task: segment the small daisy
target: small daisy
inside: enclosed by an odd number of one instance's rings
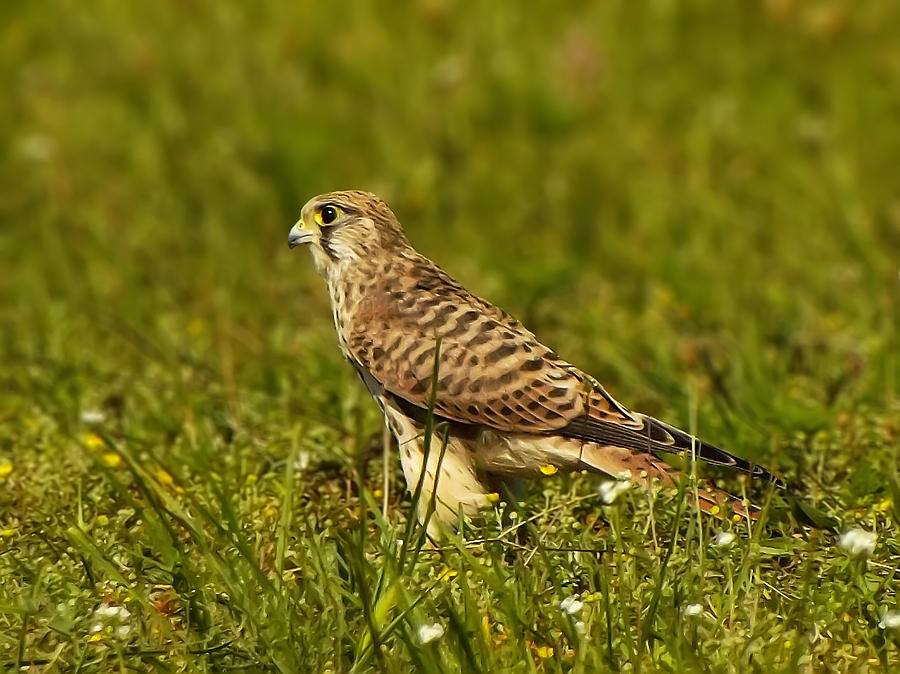
[[[104,634],[114,635],[122,640],[132,633],[132,628],[127,622],[132,614],[125,606],[117,606],[104,602],[93,612],[92,623],[89,629],[91,635],[90,640],[95,641],[102,639]]]
[[[440,639],[444,634],[445,630],[441,624],[437,622],[429,624],[424,624],[418,627],[416,634],[417,641],[421,644],[424,645],[428,644]]]
[[[868,557],[873,553],[877,538],[875,532],[868,532],[859,528],[852,528],[843,533],[839,540],[839,546],[845,550],[850,556],[859,557]]]
[[[83,424],[90,425],[97,425],[102,424],[106,419],[106,415],[102,410],[90,409],[88,410],[83,410],[80,415],[80,420]]]
[[[701,615],[704,611],[703,606],[699,603],[693,603],[688,605],[683,609],[683,613],[685,617],[696,617]]]
[[[613,503],[619,496],[630,488],[631,482],[624,480],[606,480],[598,485],[597,490],[600,495],[603,502],[608,505]]]
[[[726,531],[724,531],[717,534],[712,540],[712,544],[714,547],[721,548],[730,546],[735,541],[736,537],[734,533]]]
[[[900,611],[887,611],[882,617],[881,621],[879,623],[879,628],[886,630],[900,630]]]
[[[569,615],[576,615],[581,611],[584,605],[584,602],[573,596],[563,598],[559,605],[560,610]]]
[[[112,619],[120,621],[127,620],[132,614],[124,607],[111,605],[107,603],[103,603],[95,611],[95,615],[100,618],[107,619]]]

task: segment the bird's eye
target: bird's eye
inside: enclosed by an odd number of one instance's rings
[[[327,205],[321,208],[319,215],[322,224],[327,225],[332,223],[336,220],[338,216],[338,212],[335,206]]]

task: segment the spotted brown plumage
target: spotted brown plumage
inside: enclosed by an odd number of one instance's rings
[[[434,414],[449,424],[449,444],[439,473],[433,459],[426,468],[425,492],[437,491],[438,519],[453,520],[459,508],[468,513],[484,504],[492,476],[538,475],[543,466],[569,470],[588,469],[645,483],[655,480],[672,485],[678,473],[659,458],[667,453],[690,454],[706,461],[774,480],[767,471],[664,423],[620,406],[596,381],[544,345],[514,317],[468,291],[410,245],[391,209],[373,194],[347,190],[314,197],[303,207],[300,219],[290,232],[289,245],[309,244],[316,269],[327,281],[340,348],[378,401],[398,442],[409,489],[414,489],[423,468],[421,432],[434,385]],[[730,508],[739,513],[747,512],[741,503],[719,491],[700,492],[697,506],[714,511]]]

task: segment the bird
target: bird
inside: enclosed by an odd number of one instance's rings
[[[679,483],[680,471],[664,460],[672,456],[692,458],[781,484],[770,471],[651,416],[630,410],[618,403],[596,379],[558,355],[510,314],[469,291],[411,245],[393,211],[378,197],[366,191],[348,190],[325,193],[308,200],[288,235],[288,247],[308,246],[316,271],[326,281],[339,348],[379,405],[398,446],[402,469],[410,494],[418,490],[417,517],[434,537],[497,500],[496,486],[560,472],[590,472],[648,487],[657,483],[671,488]],[[688,493],[697,508],[721,517],[755,517],[758,508],[709,484]]]

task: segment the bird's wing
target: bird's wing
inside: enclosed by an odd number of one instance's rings
[[[436,387],[435,413],[451,420],[512,432],[541,433],[560,429],[587,413],[613,423],[630,421],[633,417],[581,372],[555,354],[511,316],[483,300],[472,295],[422,257],[422,265],[392,279],[391,286],[358,302],[344,325],[344,348],[349,358],[390,393],[423,410],[428,408],[433,379]]]
[[[471,294],[429,262],[374,299],[362,300],[347,329],[346,350],[354,365],[400,401],[412,415],[425,415],[434,385],[436,415],[452,420],[507,432],[560,435],[593,443],[655,453],[687,454],[708,462],[755,474],[768,475],[763,469],[644,414],[631,413],[614,400],[595,380],[555,354],[509,314]]]

